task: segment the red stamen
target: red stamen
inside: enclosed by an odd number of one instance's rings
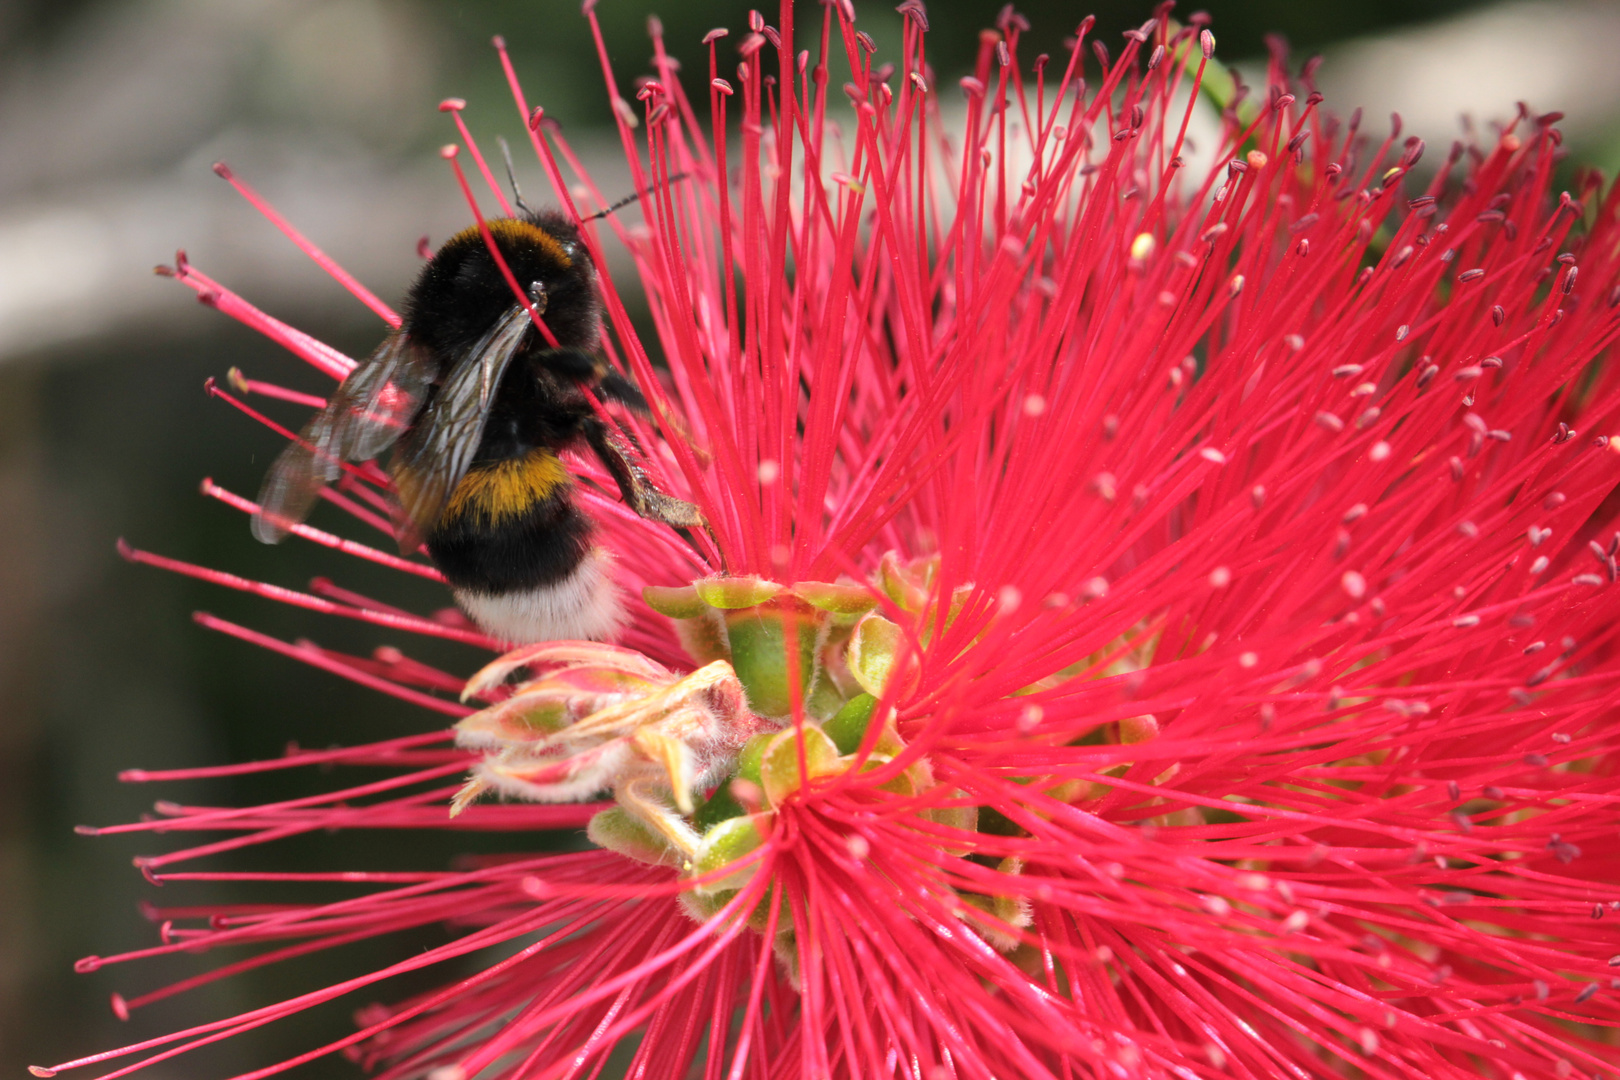
[[[458,98],[448,98],[439,105],[440,112],[447,112],[451,114],[464,143],[473,157],[476,164],[487,185],[508,219],[514,216],[513,210],[479,150],[461,115],[467,103],[463,100]]]
[[[214,172],[229,183],[263,216],[274,225],[311,259],[353,295],[392,327],[397,328],[401,325],[401,317],[385,304],[301,233],[253,189],[238,177],[225,162],[216,162],[213,167]]]
[[[478,206],[476,199],[456,157],[456,146],[450,145],[442,149],[441,156],[450,163],[466,200],[476,219],[478,228],[487,248],[514,296],[524,308],[533,323],[550,347],[558,348],[558,342],[530,301],[527,291],[520,286],[501,253]]]
[[[328,533],[303,524],[295,524],[288,529],[291,534],[363,559],[435,581],[443,581],[442,575],[432,566],[398,557],[357,542]],[[258,504],[221,488],[209,479],[205,479],[201,486],[202,493],[250,514],[258,513]]]
[[[334,378],[341,380],[355,365],[355,361],[327,345],[269,316],[192,267],[183,251],[177,253],[176,267],[158,267],[161,274],[175,278],[197,293],[199,300],[252,328]]]

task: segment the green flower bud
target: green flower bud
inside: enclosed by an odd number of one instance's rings
[[[702,878],[742,858],[759,847],[764,840],[753,817],[742,816],[725,820],[705,833],[692,862],[691,877]],[[694,886],[697,893],[711,896],[721,891],[738,889],[747,883],[757,869],[757,864],[752,863],[740,870]]]
[[[794,585],[793,592],[813,606],[836,616],[854,618],[876,607],[877,601],[869,587],[857,585],[802,581]]]
[[[777,734],[766,748],[760,763],[761,785],[771,805],[778,806],[789,795],[798,789],[805,780],[842,771],[837,748],[831,739],[818,727],[807,723],[802,729],[803,749],[803,773],[800,768],[799,732],[791,729]]]
[[[867,731],[877,699],[869,693],[863,693],[852,698],[841,707],[834,716],[822,725],[822,730],[832,739],[840,754],[852,754],[858,749]]]
[[[849,643],[846,654],[850,673],[865,692],[875,697],[881,697],[893,673],[903,641],[901,627],[875,612],[864,616],[856,626]]]
[[[590,841],[601,847],[636,861],[652,865],[681,866],[683,857],[661,837],[621,808],[614,807],[602,811],[593,816],[587,826],[587,836]]]
[[[697,617],[673,620],[676,634],[684,650],[700,665],[706,664],[718,659],[731,659],[730,646],[720,614],[716,609],[703,605]]]
[[[1157,737],[1160,730],[1156,717],[1150,713],[1121,720],[1119,724],[1121,743],[1130,744],[1145,742]]]
[[[654,611],[674,619],[690,619],[703,615],[707,606],[694,586],[676,587],[646,586],[642,591],[644,600]]]
[[[745,742],[738,756],[737,777],[758,785],[762,784],[761,771],[761,760],[767,746],[780,732],[772,731],[754,735]]]
[[[979,807],[975,805],[951,805],[931,808],[925,812],[927,817],[940,825],[959,830],[966,834],[978,832]],[[962,845],[944,845],[944,850],[949,854],[959,856],[969,854],[972,848]],[[965,798],[965,793],[958,790],[952,793],[955,798]]]
[[[937,564],[935,559],[916,560],[903,566],[899,562],[898,556],[892,550],[881,558],[876,584],[896,605],[909,612],[920,611],[927,601]]]
[[[708,578],[695,582],[693,588],[704,603],[716,608],[731,610],[751,608],[764,603],[783,591],[782,585],[753,576]]]
[[[794,628],[800,700],[807,699],[817,672],[816,657],[821,630],[815,610],[790,601],[728,611],[725,618],[733,668],[748,697],[749,706],[756,714],[767,717],[784,717],[792,711],[792,705],[787,658],[787,625],[790,621]]]
[[[697,807],[692,819],[693,826],[699,833],[704,833],[724,821],[745,815],[746,810],[731,793],[728,784],[722,783],[715,791],[712,797]]]

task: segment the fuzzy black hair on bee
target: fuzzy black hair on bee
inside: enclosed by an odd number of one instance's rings
[[[605,464],[629,506],[641,516],[686,528],[704,523],[696,507],[654,489],[621,434],[596,414],[587,393],[645,411],[641,393],[600,358],[601,310],[595,268],[575,226],[556,213],[524,211],[519,217],[487,221],[486,228],[505,265],[556,341],[541,336],[477,226],[458,233],[434,253],[407,294],[402,325],[352,371],[298,439],[284,450],[266,477],[253,527],[258,539],[275,544],[308,515],[323,485],[337,478],[345,461],[364,461],[392,449],[388,467],[398,501],[394,527],[404,553],[424,545],[465,611],[491,635],[515,643],[552,639],[604,639],[616,636],[626,618],[606,552],[594,543],[592,525],[573,500],[574,479],[558,458],[562,451],[587,444]]]

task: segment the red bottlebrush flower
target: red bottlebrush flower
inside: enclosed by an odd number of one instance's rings
[[[57,1068],[122,1060],[109,1077],[339,998],[371,1000],[388,977],[488,951],[483,967],[433,993],[363,1007],[353,1036],[249,1077],[340,1049],[385,1076],[532,1078],[595,1075],[617,1049],[633,1077],[1590,1077],[1613,1074],[1620,952],[1620,778],[1620,520],[1620,196],[1593,177],[1553,198],[1558,130],[1528,114],[1416,179],[1423,143],[1338,122],[1278,56],[1260,93],[1215,66],[1210,32],[1157,15],[1086,79],[1088,19],[1064,62],[1019,58],[1020,17],[1008,11],[956,98],[926,68],[923,6],[907,0],[902,55],[881,66],[847,5],[828,5],[801,54],[790,3],[736,41],[737,71],[721,77],[722,33],[708,37],[712,131],[700,127],[661,39],[636,112],[607,80],[647,225],[611,218],[582,232],[601,266],[597,228],[612,228],[633,252],[659,340],[641,342],[605,273],[606,354],[641,386],[659,423],[624,414],[657,483],[701,507],[709,528],[682,534],[625,510],[594,458],[569,462],[631,602],[620,644],[542,643],[509,655],[468,684],[481,712],[452,702],[464,681],[387,648],[368,658],[278,642],[205,616],[204,623],[459,719],[456,730],[231,769],[355,763],[391,767],[389,778],[251,809],[165,806],[146,832],[225,831],[228,838],[144,860],[155,880],[338,880],[361,886],[348,901],[163,914],[163,953],[256,943],[264,951],[117,1006],[123,1009],[308,951],[433,923],[458,928],[450,943],[287,1001]],[[601,849],[398,874],[211,873],[170,866],[316,829],[431,828],[519,831],[583,826]],[[132,557],[392,629],[487,643],[469,623],[415,615],[335,589],[312,596],[131,552]],[[183,262],[174,272],[202,297],[340,378],[352,362],[273,320]],[[361,521],[387,529],[387,474],[356,463],[324,495]],[[566,216],[579,220],[559,159],[605,204],[538,109],[527,127]],[[422,576],[432,567],[300,524],[296,535]],[[1188,124],[1210,95],[1224,108],[1195,168]],[[238,376],[237,392],[285,393]]]

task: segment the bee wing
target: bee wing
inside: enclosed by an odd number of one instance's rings
[[[405,432],[428,389],[433,373],[426,357],[401,333],[391,334],[367,360],[353,370],[294,442],[282,451],[266,476],[253,520],[253,534],[264,543],[276,543],[307,517],[324,485],[340,476],[342,461],[367,461],[392,444]]]
[[[364,461],[375,457],[405,434],[437,373],[430,357],[404,334],[396,331],[377,351],[371,359],[342,383],[327,410],[334,414],[331,438],[332,449],[345,460]]]
[[[464,477],[481,442],[495,391],[530,324],[526,309],[514,305],[455,366],[412,429],[397,445],[390,469],[400,503],[400,513],[394,525],[402,552],[414,552],[437,522],[455,486]]]

